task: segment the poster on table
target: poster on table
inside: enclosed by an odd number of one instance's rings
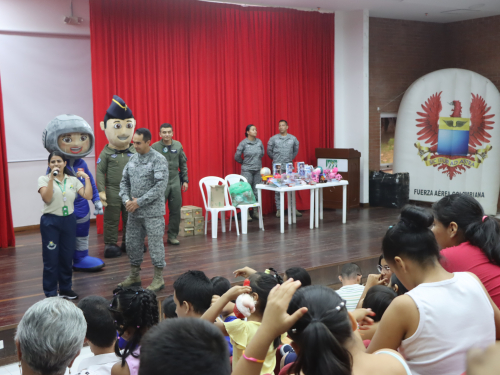
[[[427,74],[420,78],[409,87],[402,100],[398,114],[394,147],[394,173],[410,172],[410,200],[434,202],[449,194],[458,193],[467,193],[477,199],[483,206],[486,214],[496,214],[500,183],[500,92],[490,80],[474,72],[461,69],[444,69]]]

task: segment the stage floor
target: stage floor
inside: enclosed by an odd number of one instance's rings
[[[211,239],[210,223],[207,236],[180,237],[181,246],[166,245],[166,268],[164,273],[166,286],[158,295],[160,299],[173,293],[172,284],[179,275],[189,269],[203,270],[209,278],[216,276],[224,276],[233,281],[232,272],[236,269],[247,265],[260,271],[271,266],[280,272],[292,266],[299,266],[309,269],[319,268],[334,264],[371,259],[381,254],[381,239],[388,227],[396,222],[399,211],[385,208],[366,208],[348,212],[346,225],[341,224],[342,214],[341,210],[324,210],[324,218],[318,229],[309,230],[309,213],[307,212],[293,225],[285,224],[285,234],[279,234],[279,219],[273,214],[264,217],[265,231],[259,231],[256,219],[248,225],[248,234],[237,236],[234,225],[231,232],[222,233],[219,228],[218,239]],[[38,231],[16,233],[16,248],[0,249],[0,328],[17,324],[28,307],[44,298],[42,287],[42,262],[41,237]],[[128,258],[124,255],[119,258],[105,260],[106,266],[102,271],[95,273],[74,272],[73,277],[73,288],[81,298],[95,294],[110,298],[116,285],[127,276],[129,268]],[[90,244],[90,255],[103,257],[104,247],[102,235],[96,235],[95,224],[91,227]],[[150,284],[153,274],[149,253],[146,252],[141,274],[144,287]],[[362,270],[364,275],[375,270]]]

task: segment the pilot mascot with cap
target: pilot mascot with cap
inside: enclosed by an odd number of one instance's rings
[[[68,160],[68,168],[76,175],[79,170],[83,170],[90,178],[93,192],[93,200],[96,215],[103,214],[103,208],[94,179],[88,168],[86,163],[83,158],[91,153],[93,149],[95,141],[93,131],[89,124],[81,117],[74,115],[67,114],[57,116],[48,124],[43,133],[43,143],[48,152],[58,151],[62,152]],[[76,238],[76,247],[73,258],[73,268],[75,271],[94,272],[102,269],[105,265],[103,261],[88,255],[89,244],[90,212],[90,208],[87,200],[78,195],[74,203],[75,214],[77,219]],[[79,179],[84,183],[84,178]]]
[[[135,149],[131,143],[136,123],[131,110],[120,97],[114,95],[111,104],[106,112],[104,119],[100,124],[102,130],[104,131],[109,143],[103,149],[97,161],[96,179],[100,198],[106,208],[104,212],[104,228],[105,258],[110,258],[119,257],[126,248],[126,229],[128,214],[119,194],[123,171],[131,156],[136,153]],[[123,228],[123,234],[121,247],[117,246],[118,236],[118,230],[120,218],[120,212],[122,216]]]

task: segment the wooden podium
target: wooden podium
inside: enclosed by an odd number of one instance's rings
[[[348,180],[349,184],[347,187],[347,209],[355,208],[359,208],[360,200],[360,158],[361,154],[359,151],[352,149],[339,149],[317,148],[315,150],[315,155],[317,159],[327,159],[327,160],[337,164],[338,169],[344,180]],[[323,204],[324,208],[342,209],[342,187],[323,188]]]

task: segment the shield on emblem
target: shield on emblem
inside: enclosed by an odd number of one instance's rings
[[[459,156],[467,156],[468,152],[469,135],[470,123],[470,119],[466,118],[450,117],[440,117],[439,120],[438,143],[437,152],[442,155]]]

